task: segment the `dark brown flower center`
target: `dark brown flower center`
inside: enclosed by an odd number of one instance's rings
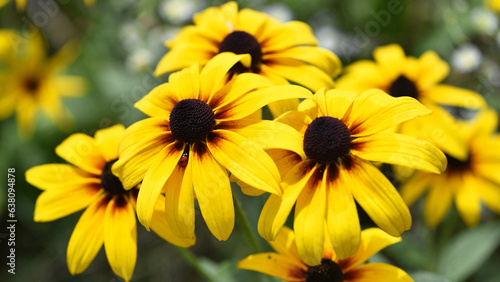
[[[306,274],[306,282],[342,282],[344,277],[343,278],[343,273],[341,269],[338,264],[331,260],[323,259],[320,265],[309,267]]]
[[[174,137],[178,140],[188,143],[193,143],[199,141],[205,140],[208,133],[212,131],[215,124],[215,116],[210,106],[204,102],[197,99],[185,99],[177,103],[172,110],[170,114],[170,129]]]
[[[398,97],[407,96],[414,98],[418,98],[418,91],[415,84],[405,76],[404,75],[400,75],[391,85],[388,91],[390,95],[394,97]]]
[[[350,132],[346,125],[341,121],[339,119],[327,116],[323,116],[315,119],[307,128],[304,136],[303,145],[304,151],[307,156],[319,163],[325,163],[338,162],[340,158],[350,152],[351,137]]]
[[[246,32],[242,31],[233,31],[232,33],[228,34],[220,44],[219,47],[219,53],[226,52],[232,52],[236,54],[251,54],[251,64],[250,69],[246,68],[239,62],[232,68],[232,72],[241,73],[250,71],[255,73],[259,73],[259,65],[261,61],[262,57],[262,52],[261,47],[258,41],[250,34]]]
[[[121,194],[123,194],[127,192],[123,187],[121,182],[118,177],[117,177],[111,172],[112,165],[118,160],[116,159],[106,163],[102,170],[101,176],[100,177],[101,181],[101,185],[105,190],[107,192],[114,195]]]
[[[40,80],[34,77],[26,77],[23,81],[23,86],[26,92],[27,91],[29,93],[33,93],[31,94],[37,93],[40,87]]]
[[[463,161],[455,158],[447,154],[445,154],[445,155],[447,159],[447,171],[452,172],[459,172],[459,173],[470,169],[470,158],[467,158],[467,159]]]

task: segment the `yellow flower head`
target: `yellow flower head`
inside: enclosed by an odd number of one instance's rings
[[[48,58],[43,40],[39,32],[31,39],[24,38],[13,30],[2,30],[0,34],[0,64],[5,65],[0,72],[0,119],[4,119],[10,116],[15,112],[19,131],[22,136],[29,136],[33,134],[36,122],[36,114],[41,110],[48,118],[62,129],[68,129],[72,124],[72,116],[61,101],[61,97],[75,97],[83,94],[86,88],[86,82],[80,77],[64,75],[59,74],[76,58],[77,48],[73,42],[66,44],[55,54]]]
[[[233,199],[227,169],[243,182],[266,192],[281,194],[279,172],[272,160],[263,149],[272,148],[284,148],[297,152],[301,152],[301,146],[297,139],[299,135],[293,128],[277,122],[245,119],[268,103],[282,99],[312,97],[311,93],[303,87],[288,85],[276,86],[262,76],[246,72],[229,80],[228,71],[241,60],[249,60],[250,56],[225,52],[216,56],[200,71],[198,63],[171,75],[168,82],[157,87],[134,105],[151,117],[134,124],[127,129],[119,144],[120,158],[113,168],[113,172],[123,180],[125,189],[129,189],[144,180],[138,198],[138,218],[149,229],[152,213],[160,194],[164,192],[168,223],[176,234],[189,238],[194,237],[194,200],[196,196],[202,215],[212,234],[220,240],[226,240],[232,231],[234,224]]]
[[[394,187],[372,162],[380,162],[402,165],[434,173],[441,173],[446,168],[446,159],[443,153],[430,143],[409,136],[388,132],[389,128],[416,117],[430,114],[430,111],[413,98],[407,97],[394,98],[379,90],[369,90],[360,94],[341,90],[319,90],[313,98],[300,103],[299,111],[292,111],[284,114],[276,120],[292,125],[301,133],[304,153],[299,159],[293,154],[274,155],[280,157],[277,162],[286,173],[282,179],[283,197],[271,195],[264,207],[259,220],[259,232],[266,240],[273,240],[279,230],[285,222],[295,203],[294,227],[298,250],[303,260],[310,265],[320,264],[324,230],[326,228],[338,256],[342,259],[351,255],[358,249],[360,226],[355,204],[355,200],[379,227],[393,236],[398,236],[411,227],[411,217],[407,207]]]
[[[383,263],[363,263],[373,255],[387,246],[394,244],[402,240],[400,237],[394,237],[387,234],[381,230],[376,228],[369,228],[361,232],[360,247],[352,256],[342,259],[337,256],[328,238],[326,238],[322,250],[321,261],[317,264],[312,265],[303,261],[299,255],[296,245],[296,238],[294,232],[287,227],[283,227],[278,234],[275,241],[269,243],[276,252],[271,252],[251,255],[237,263],[239,268],[251,270],[260,272],[289,281],[326,281],[333,282],[350,281],[354,282],[359,281],[385,282],[389,281],[394,282],[409,282],[413,281],[407,273],[397,267]]]
[[[482,96],[473,91],[439,83],[448,75],[449,69],[448,64],[439,58],[435,52],[427,51],[418,58],[406,56],[400,45],[392,44],[374,49],[373,54],[375,61],[363,60],[352,64],[345,69],[345,73],[338,81],[337,88],[351,91],[360,92],[375,88],[380,89],[394,97],[408,96],[416,99],[433,111],[432,115],[421,119],[417,119],[403,124],[398,128],[399,132],[424,139],[431,140],[447,153],[457,158],[464,158],[466,154],[460,145],[460,141],[456,134],[444,125],[445,120],[452,118],[450,114],[439,106],[463,107],[473,109],[485,108],[486,104]]]
[[[26,171],[26,180],[31,184],[43,190],[36,202],[34,217],[35,221],[42,222],[51,221],[85,209],[74,230],[68,245],[67,254],[67,261],[69,270],[72,275],[82,273],[88,267],[104,243],[107,257],[113,271],[128,282],[132,276],[136,261],[137,249],[135,205],[139,189],[136,187],[128,191],[124,190],[122,185],[118,178],[111,173],[111,167],[118,157],[118,140],[125,129],[121,124],[109,128],[97,131],[94,138],[83,134],[74,134],[65,140],[56,148],[56,152],[59,156],[72,164],[47,164],[34,167]],[[194,239],[190,240],[178,237],[172,234],[164,218],[164,205],[156,205],[154,212],[154,219],[151,226],[154,231],[164,239],[178,246],[188,247],[194,244]]]
[[[424,206],[424,216],[429,226],[436,227],[444,219],[453,201],[461,217],[468,226],[474,226],[479,223],[482,203],[496,213],[500,214],[500,160],[500,136],[494,133],[497,127],[498,119],[496,112],[492,110],[482,110],[473,121],[456,122],[450,126],[462,140],[467,154],[464,159],[458,159],[447,154],[448,166],[445,172],[440,176],[423,172],[417,172],[406,182],[401,187],[401,195],[407,204],[411,205],[423,194],[428,191]]]
[[[334,54],[327,50],[319,47],[309,26],[304,23],[296,21],[281,23],[263,13],[248,9],[238,10],[237,2],[229,2],[219,7],[211,7],[193,17],[194,25],[185,27],[175,39],[165,42],[169,51],[160,61],[155,71],[156,76],[189,66],[196,62],[203,66],[212,58],[219,53],[228,51],[237,54],[251,54],[251,61],[246,64],[237,64],[232,70],[237,73],[246,72],[256,73],[264,76],[276,84],[286,84],[291,81],[316,91],[323,87],[331,88],[334,84],[331,77],[337,76],[341,69],[341,62]],[[288,110],[297,109],[298,99],[272,103],[269,107],[274,117]]]

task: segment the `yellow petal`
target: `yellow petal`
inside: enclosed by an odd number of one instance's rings
[[[314,99],[306,99],[300,103],[298,107],[298,111],[305,113],[311,120],[314,120],[317,116],[318,118],[319,111],[317,103]]]
[[[401,97],[395,98],[387,94],[380,90],[373,89],[364,92],[358,96],[352,105],[352,109],[349,114],[346,114],[342,120],[349,128],[353,137],[365,136],[380,132],[395,126],[405,121],[421,116],[429,115],[431,111],[414,99],[409,97]]]
[[[326,172],[324,173],[318,173],[311,178],[298,197],[295,209],[294,225],[295,239],[298,251],[301,257],[306,264],[312,266],[321,264],[324,242],[324,223],[326,215],[326,185]]]
[[[417,63],[418,69],[415,75],[418,86],[418,88],[424,90],[444,80],[449,72],[449,66],[444,60],[440,59],[438,55],[433,51],[427,51],[419,57]]]
[[[201,36],[190,36],[190,40],[194,39],[200,41],[201,44],[196,44],[195,40],[186,44],[180,48],[175,48],[171,50],[164,56],[159,61],[154,72],[155,76],[159,77],[164,74],[182,69],[191,65],[194,63],[198,62],[203,65],[211,59],[218,50],[214,44]],[[177,35],[181,37],[181,34]]]
[[[267,87],[250,93],[247,95],[231,104],[221,108],[218,114],[218,118],[222,120],[231,120],[244,118],[253,113],[257,110],[270,103],[280,100],[294,98],[311,98],[312,96],[311,92],[305,88],[294,85],[281,85],[279,86]]]
[[[357,93],[361,93],[367,90],[377,88],[388,92],[388,85],[392,84],[392,82],[397,78],[392,76],[397,75],[387,76],[386,74],[375,62],[367,60],[360,60],[346,66],[344,73],[340,78],[336,80],[336,89],[340,89],[344,90],[353,91]]]
[[[100,150],[101,153],[104,157],[107,162],[114,160],[118,158],[118,142],[121,136],[125,130],[124,126],[120,124],[108,128],[99,130],[95,134],[94,140],[96,144]]]
[[[348,170],[344,175],[347,183],[351,183],[352,191],[354,198],[375,223],[383,230],[393,236],[398,236],[411,227],[411,216],[408,208],[396,190],[386,177],[370,162],[354,157],[346,167],[344,162],[344,169]]]
[[[288,80],[296,83],[314,91],[318,91],[320,89],[324,87],[329,88],[333,88],[335,84],[331,76],[330,76],[316,67],[300,62],[288,61],[282,60],[278,60],[268,65],[273,72],[283,77]]]
[[[315,39],[311,29],[308,25],[302,22],[296,21],[292,21],[285,23],[268,30],[263,36],[267,39],[265,43],[262,44],[263,54],[269,53],[280,52],[285,49],[301,45],[317,45],[317,40]]]
[[[238,263],[237,267],[239,268],[261,272],[269,275],[290,281],[303,281],[307,271],[307,266],[303,263],[299,263],[294,259],[287,256],[268,252],[270,253],[262,253],[249,256]]]
[[[88,83],[83,77],[64,75],[65,76],[61,76],[54,77],[55,88],[56,88],[58,93],[62,96],[67,97],[77,97],[82,95],[86,92],[88,88]]]
[[[267,105],[273,117],[277,117],[289,111],[296,110],[297,110],[299,103],[299,99],[289,99],[281,100],[276,102],[272,102]]]
[[[74,184],[68,183],[67,185],[63,185],[46,190],[38,197],[35,205],[34,220],[38,222],[43,222],[50,221],[61,218],[85,208],[90,204],[95,201],[97,196],[103,191],[99,184],[94,183],[90,184]]]
[[[274,241],[269,241],[269,243],[274,250],[280,254],[286,256],[290,258],[296,258],[297,262],[302,263],[301,259],[298,252],[295,241],[295,236],[294,231],[287,227],[288,226],[283,226],[277,235]]]
[[[319,91],[315,94],[315,98],[318,104],[320,111],[323,116],[330,116],[342,120],[344,116],[351,106],[353,102],[358,96],[358,94],[354,92],[337,89],[325,91]]]
[[[237,63],[240,61],[245,65],[250,64],[250,60],[251,58],[249,54],[237,55],[233,53],[229,52],[224,52],[217,55],[208,62],[206,66],[202,70],[200,76],[200,94],[205,96],[200,97],[200,100],[208,101],[209,97],[218,90],[226,83],[228,71]]]
[[[81,216],[71,236],[67,250],[67,262],[70,273],[74,275],[81,273],[88,267],[99,251],[104,241],[104,223],[106,208],[109,201],[110,200],[108,195],[103,194],[100,198],[89,206]]]
[[[153,218],[151,222],[151,229],[159,236],[170,243],[180,247],[187,248],[193,246],[197,240],[193,237],[188,239],[183,237],[180,237],[173,233],[172,229],[166,219],[167,215],[165,211],[165,197],[161,194],[154,209]],[[194,227],[194,221],[193,224]]]
[[[425,191],[429,188],[430,182],[436,177],[426,173],[420,172],[416,172],[413,176],[402,184],[399,190],[402,198],[408,206],[411,206],[418,198],[422,196]]]
[[[139,221],[149,230],[149,229],[156,203],[164,185],[177,165],[180,158],[184,150],[184,143],[172,143],[162,149],[156,157],[152,160],[151,165],[148,169],[139,191],[137,202],[137,213]]]
[[[276,195],[271,195],[262,210],[258,223],[258,232],[263,238],[272,242],[286,221],[299,195],[315,172],[315,169],[311,169],[315,164],[311,161],[306,161],[296,165],[283,179],[282,185],[283,189],[283,194],[281,198]]]
[[[344,272],[349,272],[349,270],[358,266],[362,264],[375,254],[386,247],[401,241],[401,237],[395,237],[390,235],[378,228],[369,228],[361,231],[361,238],[359,248],[355,254],[345,260],[345,265]]]
[[[406,61],[406,57],[404,51],[400,45],[394,44],[388,45],[375,48],[373,52],[373,56],[378,65],[382,72],[394,79],[398,77],[404,68]]]
[[[46,164],[34,167],[27,170],[25,175],[27,182],[36,187],[43,190],[73,185],[96,184],[100,184],[100,179],[93,175],[77,167],[67,164]]]
[[[480,195],[482,200],[487,207],[498,214],[500,214],[500,186],[497,185],[487,180],[483,179],[479,177],[475,177],[474,182],[475,182],[473,187],[476,187]]]
[[[119,158],[112,168],[113,174],[117,175],[122,183],[123,187],[128,190],[134,187],[143,180],[147,170],[150,168],[155,156],[159,154],[161,150],[171,142],[174,142],[174,138],[168,130],[167,121],[163,118],[149,118],[137,122],[126,129],[119,142]]]
[[[471,90],[466,89],[448,85],[441,84],[433,87],[422,93],[422,96],[429,99],[438,104],[452,106],[470,108],[475,109],[484,108],[486,105],[484,98],[479,94]]]
[[[195,221],[194,198],[192,167],[192,159],[189,159],[186,167],[176,166],[170,177],[164,186],[163,190],[165,194],[163,205],[166,216],[166,220],[172,231],[177,236],[192,240],[195,238]]]
[[[284,123],[292,127],[297,131],[299,132],[301,136],[303,136],[308,126],[312,121],[310,117],[306,114],[302,112],[298,111],[289,111],[275,118],[275,121],[279,122]],[[313,100],[308,100],[311,101]]]
[[[80,48],[81,44],[76,40],[70,40],[60,48],[57,52],[50,56],[47,63],[46,63],[51,72],[56,73],[62,71],[70,66],[73,61],[77,58],[80,53]]]
[[[259,120],[244,119],[236,121],[229,121],[220,123],[216,128],[223,128],[235,132],[240,135],[266,150],[271,149],[282,149],[292,151],[302,156],[304,155],[302,142],[302,138],[298,132],[291,127],[283,123],[265,120]]]
[[[95,141],[92,137],[81,133],[76,133],[67,138],[59,145],[55,149],[57,155],[69,162],[92,174],[99,175],[106,162],[106,161]]]
[[[162,117],[169,120],[170,113],[175,105],[182,99],[181,93],[176,93],[175,90],[170,83],[164,83],[152,89],[149,93],[136,103],[133,105],[144,113],[151,117]]]
[[[344,277],[346,280],[360,282],[384,282],[388,281],[401,282],[413,282],[413,280],[407,273],[400,269],[394,266],[386,264],[380,263],[369,263],[358,267],[344,274]]]
[[[275,164],[269,156],[259,146],[238,134],[227,130],[216,130],[208,140],[207,144],[210,152],[217,161],[219,163],[242,181],[258,189],[275,194],[281,194],[281,190],[279,186],[280,176]]]
[[[433,173],[441,173],[446,169],[447,161],[446,157],[437,147],[426,141],[402,134],[388,133],[382,132],[371,136],[359,137],[352,141],[351,146],[351,150],[352,154],[364,159],[376,162],[381,162],[405,166]]]
[[[345,182],[343,178],[344,170],[339,170],[336,164],[332,164],[327,168],[330,175],[340,174],[337,179],[327,179],[327,223],[329,238],[333,248],[336,254],[339,259],[344,259],[354,254],[358,249],[361,230],[356,205],[349,184]]]
[[[233,229],[234,225],[234,208],[231,188],[227,172],[212,155],[204,143],[199,142],[194,144],[192,152],[189,158],[192,166],[193,182],[194,189],[200,208],[204,220],[212,234],[219,240],[227,240]]]
[[[172,90],[171,91],[177,95],[181,100],[186,99],[199,99],[206,102],[206,99],[203,99],[203,89],[200,85],[200,67],[197,62],[189,67],[177,72],[170,75],[169,78],[169,83],[168,83]],[[208,95],[212,92],[207,92]]]
[[[113,272],[122,278],[126,281],[131,280],[135,266],[137,255],[137,233],[135,211],[125,196],[120,195],[112,198],[107,207],[104,222],[104,243],[106,255]]]
[[[425,200],[424,209],[424,216],[428,225],[434,229],[443,219],[446,215],[451,206],[454,194],[454,187],[461,186],[461,180],[453,178],[443,177],[438,179],[440,180],[434,182],[429,190],[428,194]]]
[[[475,185],[477,183],[475,180],[476,176],[468,173],[464,175],[464,180],[463,186],[457,190],[455,197],[457,210],[467,226],[471,227],[475,226],[479,223],[481,212],[481,197]]]

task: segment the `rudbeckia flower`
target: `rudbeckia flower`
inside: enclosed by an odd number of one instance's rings
[[[76,57],[77,49],[73,42],[66,44],[56,53],[48,58],[43,40],[38,32],[31,40],[22,37],[14,31],[5,31],[0,38],[0,46],[9,46],[1,50],[0,63],[5,65],[0,71],[0,120],[9,117],[15,112],[19,131],[21,136],[28,137],[33,134],[36,122],[36,115],[41,111],[54,123],[62,129],[68,129],[72,124],[72,116],[62,102],[60,97],[74,97],[82,95],[86,88],[86,81],[81,77],[59,74],[67,68]]]
[[[436,175],[423,172],[417,172],[401,186],[400,192],[407,205],[411,205],[427,191],[424,206],[424,216],[427,223],[430,227],[436,227],[445,217],[453,202],[465,224],[471,227],[479,224],[482,204],[500,215],[500,158],[500,137],[495,132],[498,122],[497,114],[492,110],[482,110],[473,121],[462,121],[450,126],[456,129],[456,134],[464,140],[467,156],[463,161],[446,154],[449,166],[442,175]]]
[[[97,131],[94,138],[84,134],[73,134],[56,147],[56,153],[71,164],[47,164],[34,167],[26,171],[26,180],[31,184],[43,190],[36,202],[34,216],[34,220],[38,222],[46,222],[61,218],[80,210],[85,209],[76,226],[70,239],[67,250],[67,262],[70,273],[74,275],[81,273],[88,267],[104,244],[106,255],[113,271],[127,282],[131,279],[136,262],[137,252],[137,237],[135,207],[138,191],[138,186],[126,191],[117,177],[111,173],[111,167],[118,157],[118,140],[125,129],[121,124],[109,128]],[[162,238],[176,245],[183,247],[188,247],[194,244],[194,240],[180,238],[171,233],[165,219],[164,205],[156,205],[154,211],[154,219],[150,227]]]
[[[376,48],[373,52],[374,61],[364,60],[353,63],[345,68],[345,72],[337,81],[337,88],[357,92],[361,92],[371,89],[380,89],[394,97],[410,96],[416,99],[434,112],[430,116],[405,123],[398,128],[398,132],[418,137],[426,138],[422,134],[432,136],[444,151],[457,158],[463,159],[466,155],[455,133],[445,126],[443,120],[452,118],[449,113],[439,106],[463,107],[476,110],[487,106],[481,95],[473,91],[440,83],[449,74],[449,67],[447,63],[439,58],[435,52],[427,51],[418,58],[406,56],[403,49],[397,43]],[[438,134],[440,138],[435,138]]]
[[[195,15],[193,19],[194,25],[184,27],[176,38],[166,42],[166,47],[171,50],[161,59],[155,71],[155,75],[160,75],[187,67],[196,62],[203,66],[212,58],[219,53],[228,51],[237,54],[251,54],[251,61],[246,64],[237,64],[232,70],[237,73],[248,72],[260,74],[276,84],[286,84],[290,81],[316,91],[323,87],[333,88],[334,84],[332,77],[337,76],[341,69],[340,60],[328,50],[318,47],[318,43],[308,25],[302,22],[294,21],[282,23],[263,13],[248,9],[238,10],[237,2],[229,2],[219,7],[211,7],[202,12]],[[276,116],[288,110],[296,109],[299,99],[292,99],[269,104],[269,108],[272,114]]]
[[[274,242],[269,242],[276,252],[263,253],[251,255],[239,262],[237,267],[239,268],[261,272],[276,277],[283,279],[288,282],[296,281],[313,282],[321,282],[325,281],[332,282],[354,282],[358,281],[385,282],[389,281],[394,282],[413,281],[409,275],[404,271],[394,266],[383,263],[364,263],[373,255],[387,246],[394,244],[402,240],[400,237],[392,237],[381,230],[376,228],[369,228],[361,232],[360,246],[356,253],[344,259],[339,259],[327,237],[325,240],[320,263],[313,265],[303,261],[299,255],[297,250],[294,232],[287,227],[283,227],[278,234]]]
[[[276,86],[262,76],[246,72],[229,80],[228,71],[241,60],[249,60],[250,56],[225,52],[216,56],[200,71],[198,63],[171,75],[168,82],[155,88],[134,106],[151,117],[133,124],[125,132],[119,144],[120,158],[113,167],[113,172],[123,180],[125,189],[129,189],[143,180],[138,197],[138,216],[141,223],[148,229],[159,194],[165,193],[165,205],[168,222],[175,234],[189,238],[194,237],[194,200],[197,199],[202,215],[212,234],[220,240],[226,240],[232,231],[234,224],[233,199],[227,170],[244,183],[267,192],[280,195],[280,175],[275,164],[262,148],[281,148],[301,152],[298,133],[291,127],[271,121],[254,120],[247,117],[268,103],[282,99],[312,97],[310,91],[303,87],[290,85]]]
[[[411,227],[411,217],[408,208],[394,187],[372,162],[380,162],[402,165],[434,173],[441,173],[446,168],[446,159],[443,153],[430,143],[416,138],[386,131],[392,127],[419,116],[428,115],[431,111],[414,99],[409,97],[394,98],[377,89],[366,91],[360,94],[341,90],[326,90],[322,89],[315,94],[314,98],[303,101],[299,106],[299,111],[292,111],[284,114],[276,120],[289,124],[301,132],[301,140],[304,152],[299,160],[292,154],[282,155],[277,162],[280,167],[287,167],[281,184],[283,189],[283,196],[271,195],[263,208],[258,225],[259,233],[267,240],[272,241],[285,222],[295,204],[294,227],[298,251],[304,261],[310,265],[316,265],[320,263],[323,244],[323,236],[325,227],[338,257],[343,259],[355,253],[359,245],[360,227],[355,201],[361,206],[375,223],[383,230],[393,236],[398,236]]]

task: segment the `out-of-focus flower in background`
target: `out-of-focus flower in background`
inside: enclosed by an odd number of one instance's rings
[[[185,23],[190,20],[195,13],[200,11],[206,5],[205,1],[201,0],[164,0],[159,6],[158,10],[161,18],[171,23],[176,25]]]
[[[489,35],[493,35],[498,29],[498,18],[496,14],[489,10],[481,7],[477,7],[472,10],[471,15],[471,20],[474,28],[481,34]]]
[[[451,64],[453,68],[459,72],[465,73],[477,70],[482,62],[482,56],[481,52],[475,45],[471,44],[464,44],[458,48],[452,53],[451,60]]]
[[[39,32],[33,38],[27,38],[14,31],[5,31],[0,34],[0,45],[4,46],[11,45],[6,48],[2,48],[3,57],[0,58],[0,63],[5,66],[0,72],[0,119],[4,119],[15,113],[19,132],[23,137],[29,137],[34,133],[38,115],[40,111],[62,130],[70,130],[73,120],[71,115],[61,99],[63,97],[76,97],[81,95],[86,91],[87,85],[85,80],[81,77],[61,74],[75,59],[79,53],[77,42],[72,41],[63,46],[54,54],[48,57],[44,40]]]

